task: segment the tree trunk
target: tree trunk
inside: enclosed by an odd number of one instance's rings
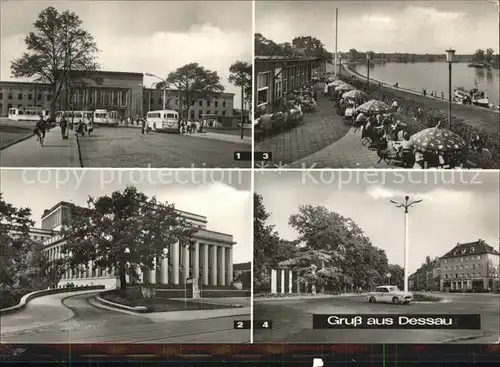
[[[124,262],[122,260],[119,264],[119,271],[120,289],[122,291],[126,291],[127,286],[126,281],[126,267]]]

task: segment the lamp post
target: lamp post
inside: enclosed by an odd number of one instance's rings
[[[149,73],[144,74],[147,76],[154,77],[160,80],[164,83],[163,88],[163,110],[166,110],[166,97],[167,81],[164,79],[156,75]]]
[[[369,93],[369,89],[370,75],[369,77],[370,69],[369,70],[370,66],[371,55],[368,51],[366,54],[367,64],[367,93]]]
[[[399,202],[394,200],[390,200],[391,203],[395,204],[397,208],[404,208],[405,217],[404,230],[404,293],[408,292],[408,275],[409,277],[408,268],[408,253],[409,255],[408,249],[409,245],[408,234],[408,209],[418,203],[422,202],[422,199],[411,201],[409,196],[405,196],[404,202]]]
[[[452,65],[455,52],[455,50],[450,48],[450,49],[446,50],[446,61],[448,62],[449,78],[449,95],[448,114],[448,118],[449,128],[451,131],[451,124],[452,118],[451,114],[452,104]]]

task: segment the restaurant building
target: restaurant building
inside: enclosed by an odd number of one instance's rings
[[[492,290],[497,290],[499,287],[499,259],[500,255],[498,251],[484,241],[480,239],[478,241],[467,243],[458,244],[441,258],[441,271],[442,273],[440,290],[444,291],[459,292],[473,291],[478,292]]]
[[[318,59],[310,57],[298,57],[292,58],[277,56],[256,56],[254,60],[255,68],[255,75],[254,82],[255,86],[254,101],[253,105],[257,108],[265,107],[268,112],[283,105],[286,95],[307,81],[311,80],[312,76],[316,74],[321,66],[325,64]]]
[[[149,284],[170,284],[174,285],[185,284],[189,278],[199,278],[201,285],[230,286],[233,281],[233,247],[235,243],[232,235],[213,231],[207,229],[207,220],[205,216],[178,210],[188,223],[197,228],[197,232],[193,235],[194,244],[191,248],[177,243],[170,246],[167,257],[158,259],[155,269],[143,275],[140,269],[136,266],[136,272],[139,276],[139,284],[147,280]],[[41,219],[42,231],[53,231],[53,235],[44,241],[44,251],[48,256],[49,260],[54,260],[63,257],[62,248],[64,240],[59,233],[63,224],[67,223],[71,216],[75,205],[67,202],[60,202],[52,208],[44,211]],[[69,283],[78,286],[103,285],[107,288],[119,287],[119,277],[116,271],[96,267],[91,260],[83,271],[67,270],[58,284],[59,289]],[[127,278],[127,283],[131,280]]]
[[[97,109],[102,109],[110,111],[117,111],[117,116],[123,118],[141,116],[145,116],[147,111],[163,109],[163,90],[144,88],[144,77],[143,73],[106,71],[96,71],[84,74],[74,71],[71,76],[73,81],[71,87],[63,86],[57,99],[56,110],[61,111],[67,108],[77,111],[93,111]],[[0,81],[0,117],[6,117],[10,108],[21,108],[38,107],[49,110],[54,98],[54,90],[50,84],[29,82]],[[202,114],[233,117],[233,105],[234,93],[217,93],[193,103],[189,110],[189,118],[194,119],[201,119]],[[179,105],[178,92],[170,91],[167,95],[167,109],[178,110]],[[69,89],[70,94],[66,95]]]

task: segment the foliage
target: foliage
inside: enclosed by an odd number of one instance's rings
[[[197,63],[191,63],[180,67],[167,75],[166,82],[160,82],[156,84],[157,89],[161,89],[165,88],[178,91],[182,97],[179,102],[179,106],[184,112],[179,115],[179,119],[186,115],[192,103],[199,99],[206,99],[215,93],[222,93],[225,89],[220,83],[220,78],[216,72],[205,68]]]
[[[248,103],[250,103],[252,98],[252,65],[246,62],[242,61],[237,61],[230,66],[230,75],[228,81],[232,84],[238,87],[243,88],[244,96],[244,100]]]
[[[25,40],[27,51],[11,62],[11,70],[15,78],[25,77],[30,78],[35,77],[35,81],[52,84],[53,96],[51,104],[51,111],[54,115],[57,100],[66,80],[70,79],[70,72],[75,70],[85,72],[99,69],[95,54],[99,51],[92,35],[81,27],[82,22],[78,15],[69,11],[60,13],[52,6],[40,12],[34,24],[35,31],[29,33]]]
[[[254,38],[255,46],[255,55],[262,56],[274,56],[297,57],[302,56],[319,58],[323,60],[332,60],[332,54],[327,51],[323,43],[317,38],[310,36],[302,36],[294,38],[291,43],[289,42],[278,44],[271,40],[266,38],[261,33],[256,33]]]
[[[0,196],[0,279],[1,307],[9,307],[18,303],[22,296],[31,292],[48,288],[48,283],[45,274],[45,270],[47,267],[47,260],[42,251],[43,247],[41,243],[30,238],[29,231],[34,223],[31,219],[31,210],[28,208],[17,208],[3,200],[1,193]]]
[[[443,301],[443,298],[441,297],[431,295],[427,294],[417,293],[413,293],[413,300],[417,302],[439,302]]]
[[[122,191],[116,191],[107,196],[96,198],[89,197],[89,209],[74,207],[70,223],[64,225],[61,233],[65,241],[62,252],[72,269],[80,271],[92,260],[94,265],[108,270],[117,269],[120,278],[121,290],[126,289],[126,274],[137,277],[130,264],[138,265],[142,270],[147,280],[146,271],[154,269],[154,261],[169,255],[168,251],[169,245],[179,241],[182,245],[188,246],[196,230],[187,224],[185,219],[176,211],[174,205],[157,201],[154,197],[150,198],[133,187],[128,187]]]

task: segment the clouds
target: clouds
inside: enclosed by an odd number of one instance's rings
[[[252,62],[252,35],[251,2],[239,2],[235,4],[224,2],[99,2],[27,2],[23,1],[3,3],[2,12],[2,52],[0,58],[0,80],[11,80],[10,65],[11,60],[21,55],[25,50],[24,38],[32,29],[32,24],[41,10],[50,5],[61,11],[69,9],[77,13],[83,22],[82,26],[92,34],[101,52],[98,59],[103,70],[146,73],[150,73],[166,77],[168,73],[188,63],[196,62],[208,69],[217,71],[227,92],[235,94],[235,107],[240,105],[240,90],[228,82],[229,66],[237,60]],[[148,86],[156,81],[145,76],[144,85]]]

